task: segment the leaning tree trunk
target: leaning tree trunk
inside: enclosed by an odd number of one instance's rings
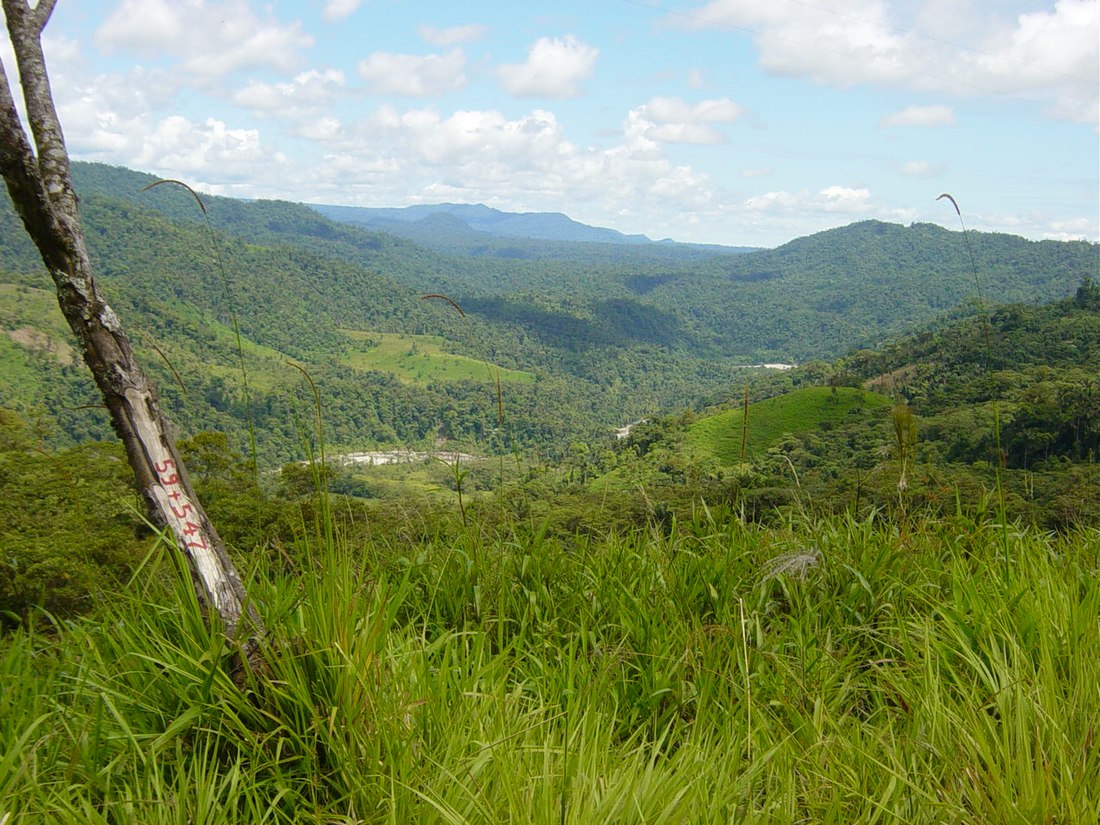
[[[105,302],[94,280],[79,218],[67,152],[50,88],[39,37],[57,0],[41,0],[31,9],[25,0],[1,0],[20,75],[27,115],[37,154],[23,128],[2,62],[0,66],[0,169],[14,205],[54,281],[61,310],[80,343],[83,355],[110,413],[112,425],[125,446],[127,456],[153,522],[168,529],[188,561],[195,587],[203,604],[219,616],[229,639],[243,639],[249,660],[262,627],[223,544],[192,489],[152,387],[135,361],[130,343],[117,316]]]

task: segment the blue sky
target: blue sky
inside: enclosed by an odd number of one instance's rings
[[[72,156],[141,169],[219,194],[369,206],[476,201],[510,211],[560,211],[587,223],[674,240],[767,246],[855,220],[932,221],[957,229],[957,217],[936,195],[949,190],[961,204],[968,226],[1036,238],[1100,238],[1100,17],[1097,0],[571,0],[514,2],[407,0],[321,0],[261,3],[247,0],[60,0],[44,36],[55,94]],[[8,48],[0,56],[14,75]]]

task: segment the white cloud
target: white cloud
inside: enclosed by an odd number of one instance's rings
[[[860,187],[830,186],[820,191],[814,203],[819,208],[828,212],[838,212],[859,214],[869,212],[871,192],[866,188]]]
[[[1060,118],[1095,124],[1100,118],[1100,95],[1096,80],[1100,72],[1100,4],[1093,0],[1056,0],[1053,10],[1022,14],[1017,18],[1015,27],[995,30],[983,44],[982,53],[968,56],[966,69],[974,75],[974,83],[1004,94],[1037,95],[1052,103],[1051,113]]]
[[[233,127],[213,117],[199,123],[180,115],[172,115],[156,120],[135,100],[135,106],[106,107],[104,101],[119,102],[117,94],[122,85],[116,85],[113,92],[97,86],[96,92],[81,95],[60,107],[59,113],[66,124],[70,150],[76,158],[123,164],[169,177],[178,177],[194,184],[204,181],[246,181],[253,189],[262,188],[286,173],[288,160],[278,149],[264,142],[258,130]]]
[[[740,173],[740,177],[750,179],[755,178],[768,177],[774,174],[774,170],[770,167],[762,167],[760,168],[749,168],[743,169]]]
[[[443,29],[428,25],[422,25],[418,28],[418,32],[425,41],[438,46],[449,46],[476,41],[484,36],[487,31],[487,27],[481,24],[467,24]]]
[[[942,174],[944,170],[943,165],[933,164],[925,160],[905,162],[900,169],[901,174],[909,177],[928,178],[936,177]]]
[[[220,120],[208,118],[202,124],[174,114],[158,122],[143,136],[134,160],[138,168],[156,170],[160,173],[192,180],[269,180],[288,164],[287,158],[276,150],[263,144],[257,130],[231,128]]]
[[[642,129],[649,140],[664,143],[717,144],[726,141],[723,133],[712,127],[711,123],[729,123],[737,119],[742,113],[741,107],[727,98],[704,100],[694,105],[676,97],[657,97],[629,113],[635,122],[633,128]]]
[[[903,126],[936,126],[951,125],[955,123],[954,112],[950,107],[943,105],[930,105],[924,106],[912,105],[904,109],[886,116],[880,120],[879,125],[888,127]]]
[[[742,108],[728,98],[704,100],[692,106],[679,97],[655,97],[642,108],[642,114],[652,121],[660,123],[729,123],[737,119],[742,113]]]
[[[338,118],[331,116],[325,116],[318,118],[305,118],[297,126],[296,134],[306,139],[321,142],[329,142],[339,139],[343,132],[343,125]]]
[[[746,199],[743,204],[743,208],[751,212],[762,213],[796,213],[809,215],[815,213],[840,213],[851,216],[868,215],[882,215],[885,211],[872,200],[870,191],[864,187],[852,187],[833,185],[812,193],[804,191],[793,193],[783,190],[768,192]]]
[[[386,104],[355,123],[332,122],[315,125],[325,138],[328,153],[323,164],[298,181],[293,197],[298,200],[386,205],[443,200],[486,203],[506,209],[559,211],[567,201],[574,216],[583,219],[585,209],[593,215],[630,214],[639,225],[670,208],[680,215],[709,204],[715,196],[709,179],[686,165],[673,164],[644,133],[625,130],[619,141],[607,148],[584,147],[567,140],[564,127],[553,112],[538,108],[514,119],[494,110],[464,110],[446,113],[430,108],[401,109]]]
[[[160,58],[167,56],[181,60],[183,71],[197,79],[212,80],[239,69],[262,68],[289,71],[300,64],[300,52],[314,42],[302,29],[300,23],[280,24],[271,17],[270,10],[265,18],[258,17],[244,0],[174,2],[170,0],[122,0],[118,7],[96,31],[96,43],[106,50],[131,49]]]
[[[599,50],[569,35],[564,38],[540,38],[529,48],[527,60],[521,64],[502,65],[498,71],[498,76],[503,87],[513,96],[528,97],[568,98],[580,95],[579,84],[593,74]]]
[[[762,68],[776,74],[806,78],[841,88],[861,83],[881,83],[966,96],[995,94],[1037,99],[1047,104],[1052,115],[1094,124],[1100,114],[1097,77],[1100,72],[1100,5],[1094,0],[1056,0],[1052,9],[1021,14],[1005,23],[996,4],[951,3],[950,15],[942,14],[943,0],[927,0],[909,20],[899,17],[910,9],[908,4],[891,4],[883,0],[847,0],[843,3],[763,2],[756,0],[714,0],[683,15],[669,18],[669,25],[729,29],[731,38],[746,30],[752,32]]]
[[[329,69],[324,71],[310,70],[299,74],[287,83],[268,84],[257,81],[252,81],[232,95],[232,101],[239,106],[257,111],[288,117],[297,117],[333,102],[345,86],[345,75],[339,70]]]
[[[327,0],[323,10],[323,17],[326,21],[335,22],[345,19],[355,12],[361,6],[362,0]]]
[[[454,49],[446,54],[421,56],[378,51],[359,63],[359,74],[368,84],[372,93],[417,97],[441,96],[446,93],[464,88],[466,84],[465,67],[465,55],[461,49]]]
[[[682,123],[668,123],[664,124],[651,125],[647,133],[650,138],[661,143],[679,143],[701,145],[715,145],[725,142],[725,137],[720,131],[704,124]]]
[[[1079,218],[1063,221],[1055,221],[1050,224],[1051,229],[1058,232],[1067,232],[1076,233],[1083,238],[1093,226],[1095,222],[1085,218]]]
[[[713,26],[721,28],[749,29],[755,33],[762,67],[777,74],[809,77],[818,82],[842,86],[866,80],[889,80],[899,75],[896,55],[903,45],[903,39],[892,32],[884,0],[849,0],[840,12],[809,3],[761,2],[754,0],[715,0],[691,12],[688,18],[694,27]]]
[[[68,148],[82,158],[115,162],[129,162],[125,152],[134,147],[148,128],[150,111],[174,99],[180,88],[180,79],[162,69],[147,69],[137,65],[124,74],[93,74],[79,50],[66,43],[50,38],[43,42],[49,64],[55,103],[65,130]]]
[[[57,102],[59,116],[64,123],[70,151],[87,158],[107,160],[121,156],[134,147],[136,138],[144,132],[148,125],[145,115],[146,105],[138,86],[133,87],[133,99],[125,100],[126,84],[103,82],[94,89],[73,89]]]
[[[760,212],[790,211],[799,204],[799,198],[791,193],[782,190],[778,190],[751,197],[745,200],[744,207],[750,211]]]

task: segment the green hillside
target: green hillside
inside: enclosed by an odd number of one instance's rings
[[[443,349],[446,340],[438,336],[372,332],[356,330],[342,330],[353,341],[353,346],[341,359],[342,363],[362,371],[376,370],[391,373],[403,381],[426,383],[442,381],[468,381],[522,383],[532,383],[537,379],[533,373],[516,370],[504,369],[487,362],[448,352]]]
[[[745,363],[836,358],[859,346],[877,345],[892,336],[915,330],[974,298],[974,277],[964,235],[929,224],[900,225],[870,220],[800,238],[775,249],[723,254],[718,250],[672,245],[636,245],[553,242],[558,248],[552,257],[532,257],[522,250],[486,246],[483,255],[446,255],[399,237],[329,220],[303,204],[205,196],[210,223],[220,232],[261,246],[292,246],[314,257],[357,266],[374,278],[422,292],[444,292],[468,310],[467,324],[397,330],[371,323],[369,329],[439,334],[473,347],[488,345],[487,328],[500,329],[515,351],[554,367],[559,354],[577,351],[579,339],[594,336],[618,349],[647,343],[677,349],[681,360],[738,357]],[[984,291],[1001,301],[1044,302],[1070,296],[1083,276],[1100,271],[1100,245],[1085,242],[1033,241],[1006,234],[970,232],[969,239]],[[162,186],[142,192],[153,176],[98,164],[75,164],[74,177],[81,193],[120,199],[180,222],[202,223],[192,197],[179,187]],[[361,309],[376,286],[343,287],[342,279],[320,299],[342,317]],[[343,327],[367,328],[362,320],[344,320]],[[493,241],[513,245],[529,243],[519,238]],[[537,338],[541,348],[523,342],[529,335]],[[451,228],[427,227],[445,237]],[[574,374],[583,367],[568,364]]]
[[[93,267],[183,435],[212,428],[227,433],[238,448],[246,444],[249,410],[260,428],[259,448],[266,462],[299,457],[302,417],[313,396],[289,360],[306,367],[320,389],[328,437],[347,450],[422,444],[442,434],[482,453],[520,448],[554,460],[567,455],[573,442],[595,444],[617,425],[683,408],[701,409],[727,401],[729,389],[744,384],[746,363],[831,357],[950,312],[964,313],[973,282],[961,235],[930,226],[901,227],[871,221],[798,240],[776,250],[722,256],[661,246],[662,260],[609,256],[604,245],[575,244],[570,253],[547,261],[448,257],[392,236],[336,223],[297,203],[204,197],[209,225],[188,191],[168,184],[143,192],[153,176],[101,165],[77,164],[74,170]],[[50,284],[13,211],[0,207],[0,362],[7,380],[0,388],[0,403],[44,425],[55,447],[110,434],[93,389],[58,314],[50,311]],[[1097,267],[1097,245],[1047,242],[1039,244],[1008,236],[974,234],[975,254],[987,292],[1034,302],[1068,294]],[[701,434],[692,442],[721,463],[740,450],[738,445],[711,449]],[[233,324],[239,325],[250,384],[244,387]],[[508,427],[501,429],[494,381],[503,382]],[[422,301],[425,293],[444,293],[463,307],[464,315],[443,301]],[[370,330],[371,346],[349,340],[346,330]],[[415,336],[407,350],[392,349],[401,336]]]
[[[785,434],[800,434],[829,430],[853,419],[890,406],[890,399],[878,393],[849,387],[808,387],[749,405],[747,431],[743,426],[744,414],[742,409],[731,409],[702,419],[687,428],[686,442],[688,447],[699,454],[713,456],[726,466],[739,463],[743,431],[745,435],[746,459],[755,458]]]
[[[759,378],[752,395],[766,399],[750,405],[745,463],[739,463],[742,413],[736,398],[727,399],[725,411],[702,418],[690,410],[641,422],[610,450],[577,450],[564,476],[600,492],[642,489],[667,512],[688,506],[693,496],[733,503],[756,519],[787,507],[825,511],[950,514],[964,502],[979,502],[988,509],[993,491],[1008,517],[1057,529],[1100,521],[1100,289],[1086,278],[1072,298],[1041,306],[1010,305],[994,309],[987,318],[970,317],[939,325],[876,350],[859,351],[832,364],[810,364],[781,375]]]

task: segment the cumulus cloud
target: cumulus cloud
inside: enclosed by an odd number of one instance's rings
[[[325,116],[317,118],[305,118],[297,124],[296,132],[297,136],[310,140],[324,143],[338,140],[343,132],[343,125],[339,118],[332,116]]]
[[[861,83],[883,83],[966,96],[995,94],[1021,96],[1046,102],[1055,116],[1094,124],[1100,108],[1096,78],[1100,69],[1100,5],[1094,0],[1057,0],[1051,9],[1022,14],[1006,22],[986,6],[950,3],[950,14],[927,13],[932,8],[943,11],[942,0],[930,0],[910,19],[900,18],[908,6],[879,0],[852,0],[830,7],[816,3],[762,3],[755,0],[713,0],[685,15],[669,18],[669,25],[733,29],[731,37],[747,29],[752,32],[762,68],[775,74],[801,77],[842,88]]]
[[[487,31],[487,27],[481,24],[468,24],[442,29],[428,25],[422,25],[418,28],[418,32],[425,41],[438,46],[451,46],[463,43],[473,42],[483,37]]]
[[[161,120],[144,136],[136,160],[139,167],[177,172],[189,177],[214,174],[220,177],[237,176],[245,177],[248,171],[275,165],[285,165],[287,159],[276,151],[264,145],[257,130],[232,128],[222,121],[210,117],[200,124],[181,116],[174,115]]]
[[[131,161],[126,153],[134,147],[141,134],[149,127],[151,111],[173,99],[179,91],[180,80],[167,71],[136,66],[124,73],[96,75],[90,72],[78,50],[60,47],[52,40],[46,40],[44,46],[50,66],[55,103],[65,129],[68,149],[83,158],[117,163]]]
[[[311,168],[309,179],[300,181],[294,198],[322,202],[348,202],[357,199],[375,204],[450,201],[483,202],[509,209],[558,211],[566,200],[575,206],[570,210],[582,220],[585,208],[596,214],[618,213],[641,224],[657,213],[687,214],[712,202],[715,194],[710,179],[686,165],[673,163],[645,133],[626,130],[610,147],[580,146],[567,138],[564,126],[553,112],[538,107],[514,118],[495,110],[461,110],[448,113],[429,107],[404,109],[385,104],[354,123],[331,121],[313,126],[325,136],[328,152],[323,165]]]
[[[1096,237],[1100,232],[1099,221],[1083,218],[1060,220],[1051,221],[1043,233],[1044,239],[1068,241],[1089,240]]]
[[[119,163],[197,184],[209,181],[231,181],[246,182],[252,187],[262,187],[286,173],[289,162],[283,153],[263,140],[259,130],[233,127],[223,121],[213,118],[197,122],[180,115],[173,115],[156,120],[145,113],[127,115],[101,110],[93,115],[90,108],[79,105],[64,108],[60,114],[83,126],[69,148],[79,158]]]
[[[883,117],[879,122],[881,126],[891,127],[902,126],[936,126],[951,125],[955,123],[954,112],[950,107],[943,105],[932,105],[924,106],[912,105],[902,110]]]
[[[799,198],[795,195],[782,190],[763,193],[749,198],[744,201],[744,207],[749,210],[759,212],[790,211],[799,204]]]
[[[867,188],[861,187],[830,186],[820,191],[816,203],[823,210],[829,212],[860,213],[866,213],[870,204],[871,193]]]
[[[643,112],[649,119],[662,123],[728,123],[737,119],[742,113],[742,108],[728,98],[704,100],[692,106],[679,97],[655,97],[643,107]]]
[[[323,10],[323,17],[326,21],[333,22],[339,21],[348,17],[352,14],[360,7],[362,0],[327,0]]]
[[[300,23],[282,24],[275,20],[269,10],[265,17],[256,16],[245,0],[175,2],[171,0],[123,0],[96,32],[96,43],[106,50],[131,49],[160,58],[178,58],[184,72],[198,80],[212,81],[236,70],[262,68],[290,71],[300,64],[300,52],[314,42],[302,29]]]
[[[813,4],[763,3],[754,0],[715,0],[674,21],[682,26],[685,19],[690,26],[747,29],[755,31],[761,66],[777,74],[809,77],[818,82],[844,86],[865,80],[887,80],[899,76],[895,56],[903,46],[903,39],[892,30],[884,0],[850,0],[841,13]]]
[[[541,37],[529,49],[525,63],[504,65],[499,68],[498,77],[504,89],[514,96],[527,97],[568,98],[580,95],[580,83],[590,77],[594,70],[599,50],[569,35],[564,38]]]
[[[340,70],[328,69],[323,71],[311,70],[298,74],[290,82],[271,84],[254,81],[233,93],[231,100],[237,105],[260,112],[288,117],[297,117],[331,103],[341,92],[345,85],[345,76]]]
[[[464,88],[466,84],[465,67],[465,55],[461,49],[455,49],[443,55],[420,56],[379,51],[359,63],[359,73],[373,93],[417,97],[434,97]]]
[[[805,192],[792,193],[784,190],[773,191],[750,197],[744,201],[743,208],[751,212],[762,213],[789,213],[796,212],[804,214],[821,213],[839,213],[851,216],[881,214],[880,208],[872,199],[869,189],[862,187],[854,187],[834,185],[822,189],[815,193]]]
[[[705,100],[693,105],[677,97],[657,97],[631,111],[629,117],[636,121],[635,128],[643,129],[650,140],[663,143],[715,144],[724,142],[726,136],[709,124],[734,122],[742,113],[742,107],[727,98]]]

